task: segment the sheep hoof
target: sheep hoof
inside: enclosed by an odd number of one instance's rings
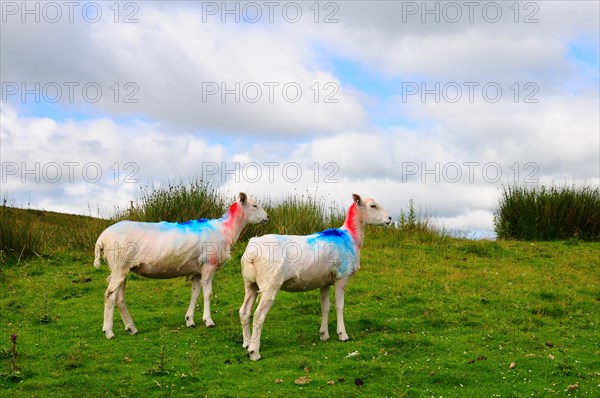
[[[257,361],[261,359],[261,355],[259,353],[249,352],[249,354],[250,360],[255,361]]]
[[[343,342],[345,342],[349,341],[349,339],[348,335],[344,333],[340,333],[339,336],[339,340]]]
[[[330,337],[329,333],[321,333],[320,337],[321,341],[327,341]]]
[[[114,338],[115,336],[112,330],[107,330],[109,331],[104,331],[105,335],[106,338],[109,339],[109,340]]]
[[[185,318],[186,322],[186,326],[189,327],[196,327],[196,325],[194,321],[193,316],[188,316],[187,314]]]
[[[211,328],[215,327],[215,323],[211,320],[209,321],[205,321],[205,324],[207,328]]]
[[[130,335],[134,335],[137,334],[138,331],[136,327],[132,325],[128,327],[127,326],[126,330]]]

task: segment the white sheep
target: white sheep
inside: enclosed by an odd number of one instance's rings
[[[212,220],[202,219],[180,223],[160,222],[156,223],[144,222],[121,221],[109,227],[100,234],[95,246],[95,268],[100,267],[102,254],[110,269],[105,297],[103,331],[108,339],[114,338],[114,334],[112,330],[114,309],[116,304],[128,332],[133,335],[138,332],[126,307],[125,298],[126,277],[130,270],[142,276],[165,279],[191,275],[192,283],[191,301],[185,316],[187,327],[195,326],[194,319],[195,306],[202,286],[204,297],[203,320],[207,327],[215,326],[210,313],[210,299],[213,275],[230,257],[230,249],[237,240],[244,227],[248,224],[263,223],[268,221],[268,215],[256,202],[244,193],[240,193],[238,198],[221,218]]]
[[[343,226],[336,229],[330,229],[307,236],[281,235],[272,234],[250,239],[241,260],[242,270],[245,286],[245,298],[239,311],[243,335],[243,347],[248,350],[251,360],[257,360],[261,357],[259,353],[261,332],[265,318],[279,290],[298,292],[320,289],[320,297],[322,312],[320,331],[320,338],[324,341],[329,338],[328,325],[328,314],[330,306],[329,291],[331,285],[335,285],[335,299],[337,318],[337,332],[340,340],[348,341],[343,318],[344,290],[349,278],[360,269],[360,250],[363,242],[366,224],[386,225],[391,223],[391,218],[385,210],[372,199],[362,200],[359,195],[353,194],[353,203],[349,209]],[[259,291],[261,298],[254,315],[252,332],[250,336],[250,315]]]

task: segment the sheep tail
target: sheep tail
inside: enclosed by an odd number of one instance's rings
[[[245,280],[252,282],[256,282],[256,275],[255,262],[258,258],[258,247],[251,239],[245,251],[242,256],[241,260],[242,270],[242,274]]]
[[[100,238],[98,240],[95,245],[95,259],[93,264],[95,268],[100,268],[101,264],[101,258],[103,254],[103,244]]]

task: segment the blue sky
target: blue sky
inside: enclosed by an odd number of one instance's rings
[[[568,59],[572,60],[575,62],[581,62],[598,72],[600,68],[599,51],[600,45],[598,39],[591,38],[583,38],[577,41],[570,42],[568,45]]]
[[[134,13],[136,23],[115,22],[109,3],[101,3],[103,19],[91,24],[76,13],[74,22],[22,21],[21,15],[4,14],[0,46],[3,90],[13,84],[30,86],[76,82],[78,89],[89,83],[102,87],[102,96],[92,104],[77,89],[72,102],[64,94],[58,103],[12,95],[0,104],[2,183],[0,195],[18,205],[87,214],[97,208],[105,216],[134,200],[139,186],[122,180],[129,170],[124,165],[135,165],[137,185],[198,176],[207,166],[238,170],[238,179],[227,173],[217,181],[222,192],[233,197],[242,189],[258,197],[282,197],[299,192],[316,192],[345,207],[353,191],[375,198],[396,217],[411,199],[429,210],[445,228],[486,235],[493,229],[493,212],[501,185],[513,183],[515,166],[523,177],[526,164],[535,164],[534,182],[599,183],[599,6],[597,2],[537,2],[536,24],[515,23],[508,3],[498,3],[503,9],[503,19],[492,24],[476,13],[474,22],[422,21],[417,13],[401,23],[403,2],[373,1],[335,2],[336,8],[323,1],[317,24],[310,3],[301,3],[303,18],[291,24],[280,12],[289,2],[280,3],[273,23],[221,22],[219,13],[203,22],[202,3],[135,2],[137,9],[120,10]],[[204,95],[207,87],[231,88],[238,84],[240,101],[233,101],[234,95]],[[402,93],[407,85],[437,91],[424,96]],[[59,164],[63,177],[53,181],[46,173]],[[257,164],[263,178],[255,180],[246,173]],[[337,23],[323,23],[325,12],[333,12]],[[89,177],[95,166],[103,172],[98,182]],[[77,168],[73,182],[67,178],[69,164]],[[491,102],[489,94],[500,88],[501,96]],[[114,101],[114,83],[119,83],[119,101]],[[459,99],[451,100],[455,87],[463,91]],[[256,102],[250,96],[257,87],[262,93]],[[302,90],[296,101],[285,95]],[[503,175],[499,179],[489,178],[496,169]],[[458,170],[462,177],[455,180],[449,172]],[[301,178],[289,178],[298,166]],[[319,87],[319,101],[314,102],[314,88]],[[473,100],[469,101],[469,83],[473,85]],[[113,182],[115,164],[120,176]],[[135,103],[123,101],[131,93]],[[324,101],[328,93],[335,102]],[[528,2],[520,2],[521,12]]]
[[[369,120],[373,125],[384,128],[400,125],[415,128],[418,124],[404,115],[401,107],[397,108],[397,112],[391,113],[386,109],[385,104],[394,101],[394,98],[402,95],[403,91],[403,83],[418,81],[416,78],[405,78],[386,76],[354,60],[335,57],[332,60],[332,72],[342,86],[357,90],[369,96],[370,100],[364,105],[368,110]]]

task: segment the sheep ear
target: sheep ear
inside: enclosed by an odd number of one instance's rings
[[[244,192],[240,192],[239,195],[239,199],[241,204],[245,204],[246,200],[247,200],[247,196]]]
[[[353,200],[358,206],[362,205],[362,200],[360,196],[360,195],[354,193],[352,194]]]

